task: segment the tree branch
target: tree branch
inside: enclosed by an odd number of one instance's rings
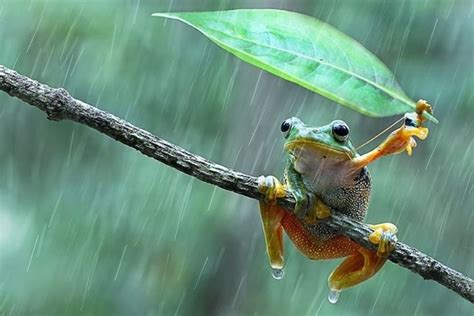
[[[257,190],[257,178],[235,171],[193,154],[180,147],[170,143],[111,114],[74,98],[65,90],[61,88],[52,88],[38,82],[0,65],[0,89],[47,113],[48,119],[57,121],[65,119],[74,121],[88,126],[99,131],[116,140],[137,150],[146,155],[196,178],[224,189],[255,199],[264,198]],[[474,281],[461,273],[450,268],[416,249],[397,241],[396,248],[390,255],[389,260],[418,274],[425,279],[431,279],[452,290],[474,304]],[[372,231],[366,224],[357,222],[341,214],[333,212],[332,218],[325,220],[325,224],[343,234],[364,247],[375,250],[374,245],[369,242],[367,237]],[[278,200],[278,204],[287,209],[292,210],[295,202],[292,196],[288,196]]]

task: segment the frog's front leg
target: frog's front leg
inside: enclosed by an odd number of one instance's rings
[[[422,116],[423,111],[427,111],[428,113],[432,113],[431,106],[423,100],[419,100],[416,106],[416,112],[405,114],[404,122],[402,126],[394,131],[375,149],[363,155],[357,157],[352,160],[355,169],[359,169],[384,156],[400,153],[407,150],[408,156],[412,154],[413,149],[416,145],[415,137],[416,137],[423,141],[427,137],[429,132],[428,128],[423,127],[424,118]]]
[[[272,270],[272,274],[275,279],[283,279],[284,271],[283,237],[283,228],[281,224],[281,221],[285,214],[285,210],[276,204],[276,199],[280,197],[284,197],[286,194],[285,186],[280,183],[277,178],[270,176],[266,177],[262,176],[258,178],[258,185],[259,191],[265,195],[265,200],[259,202],[260,211],[266,246],[266,250]]]
[[[330,292],[328,298],[331,303],[337,302],[340,292],[344,289],[360,283],[368,279],[379,271],[386,261],[389,254],[394,248],[397,239],[396,237],[397,229],[395,225],[387,223],[369,226],[375,231],[369,235],[369,241],[378,246],[377,252],[361,247],[353,254],[345,259],[331,274],[328,281],[329,282]]]
[[[294,164],[292,160],[294,157],[290,156],[287,161],[285,169],[285,176],[287,184],[287,190],[292,194],[295,199],[296,204],[295,205],[294,212],[299,219],[305,218],[312,205],[316,199],[314,195],[307,190],[301,175],[294,169]]]

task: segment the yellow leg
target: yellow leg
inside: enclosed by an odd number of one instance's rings
[[[331,303],[336,303],[342,290],[360,283],[368,279],[381,269],[387,258],[378,257],[376,253],[367,249],[360,247],[357,252],[345,259],[331,274],[328,281],[330,290],[328,298]]]
[[[261,177],[258,179],[259,183],[259,191],[265,194],[265,201],[260,201],[259,203],[260,211],[266,246],[266,250],[272,270],[272,274],[275,279],[282,279],[284,272],[283,237],[283,228],[281,224],[281,221],[285,214],[285,210],[277,205],[275,204],[276,198],[286,196],[285,187],[274,177],[270,176],[268,177]]]
[[[400,153],[406,150],[410,156],[414,147],[416,147],[416,142],[413,136],[415,136],[423,140],[428,136],[428,129],[424,127],[403,126],[390,134],[384,142],[375,149],[363,155],[357,157],[353,159],[354,168],[359,169],[384,156]]]
[[[329,278],[329,282],[330,292],[328,298],[331,303],[336,303],[342,290],[360,283],[368,279],[379,271],[386,261],[389,254],[393,249],[397,240],[396,235],[398,230],[395,225],[388,223],[373,225],[368,225],[375,231],[369,235],[369,241],[379,246],[376,252],[361,247],[352,255],[346,258],[331,274]]]
[[[417,104],[417,112],[409,113],[405,114],[405,123],[399,128],[394,131],[375,149],[363,155],[357,157],[352,160],[354,169],[359,169],[384,156],[388,155],[397,154],[406,151],[408,155],[412,155],[413,148],[417,145],[414,137],[424,140],[428,135],[429,131],[427,127],[423,127],[423,121],[425,120],[422,116],[423,110],[432,113],[430,105],[423,100],[420,100]]]
[[[284,210],[277,206],[268,204],[264,202],[260,202],[260,211],[266,246],[266,250],[272,271],[272,274],[275,279],[281,279],[283,276],[284,263],[283,244],[283,228],[281,225],[281,220],[284,215]]]

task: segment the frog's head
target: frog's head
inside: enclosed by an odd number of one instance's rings
[[[343,121],[337,120],[327,125],[320,127],[313,127],[307,126],[300,120],[294,117],[284,121],[281,126],[281,130],[286,139],[284,147],[290,158],[290,161],[297,172],[302,175],[307,184],[319,190],[323,190],[333,188],[353,179],[355,174],[360,168],[354,164],[354,159],[358,155],[349,138],[349,127]]]
[[[286,140],[284,146],[286,151],[297,155],[303,152],[308,151],[317,156],[321,155],[326,159],[339,161],[350,160],[355,157],[357,153],[350,140],[349,135],[349,128],[346,123],[340,120],[336,120],[327,125],[320,127],[312,127],[305,125],[299,118],[293,117],[284,121],[281,126],[281,130],[284,135]]]

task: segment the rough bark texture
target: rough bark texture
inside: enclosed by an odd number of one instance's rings
[[[74,98],[65,90],[61,88],[52,88],[38,82],[0,65],[0,89],[47,113],[48,119],[57,121],[67,119],[86,125],[99,131],[116,140],[137,150],[146,155],[203,181],[248,197],[256,199],[264,198],[257,190],[257,178],[235,171],[193,154],[180,147],[170,143],[111,114]],[[389,260],[418,274],[424,278],[433,280],[454,291],[474,304],[474,281],[461,273],[450,268],[416,249],[397,241],[396,248],[389,256]],[[364,247],[375,249],[367,238],[372,230],[365,224],[354,221],[341,214],[333,213],[332,217],[324,222],[330,227],[347,236]],[[288,196],[278,200],[278,204],[291,210],[295,203],[293,197]]]

